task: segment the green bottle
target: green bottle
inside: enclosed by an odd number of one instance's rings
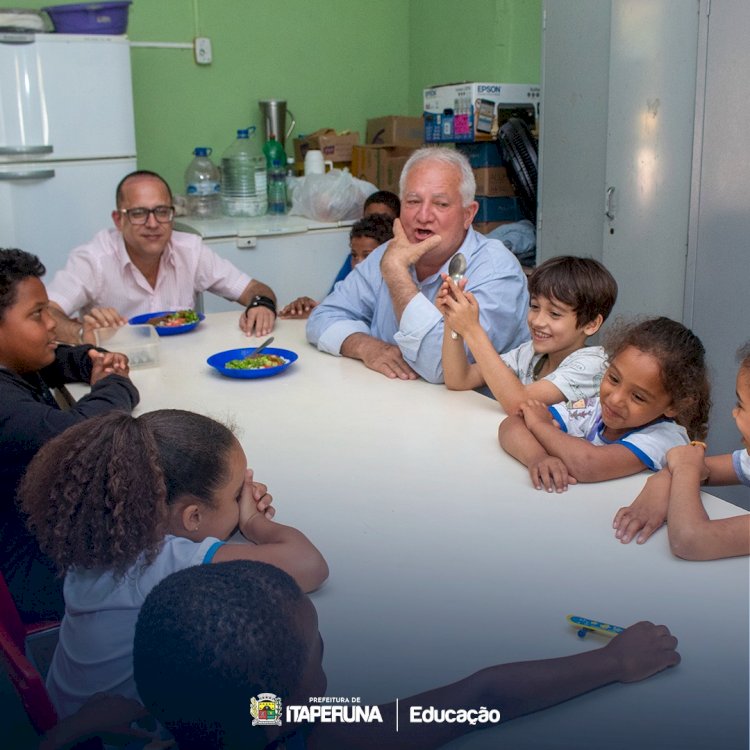
[[[263,146],[263,152],[266,158],[267,169],[269,172],[273,169],[280,169],[286,171],[287,158],[283,147],[272,134],[269,139]]]

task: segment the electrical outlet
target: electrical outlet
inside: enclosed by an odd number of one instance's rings
[[[196,63],[199,64],[206,65],[212,63],[212,47],[210,38],[204,37],[198,37],[194,39],[194,54]]]

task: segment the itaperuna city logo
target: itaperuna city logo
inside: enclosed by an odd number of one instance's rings
[[[250,706],[250,713],[253,718],[252,725],[274,725],[281,726],[282,722],[282,700],[273,693],[261,693],[251,699]]]

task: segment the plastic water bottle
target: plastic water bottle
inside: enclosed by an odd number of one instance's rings
[[[269,139],[264,145],[263,150],[266,160],[266,165],[268,180],[268,213],[273,214],[285,214],[287,207],[286,184],[286,154],[282,145],[272,134]]]
[[[237,138],[222,155],[222,183],[221,200],[223,213],[229,216],[259,216],[265,214],[267,209],[267,184],[265,158],[251,137],[255,132],[255,127],[237,130]]]
[[[286,173],[283,167],[275,167],[268,172],[268,214],[286,214],[287,208]]]
[[[221,210],[220,195],[220,176],[218,168],[213,163],[210,158],[211,148],[203,147],[196,147],[193,152],[194,157],[187,169],[185,175],[187,206],[189,214],[193,216],[208,218],[218,216]]]
[[[293,157],[287,157],[286,187],[287,203],[287,210],[291,209],[293,205],[293,192],[296,182],[296,178],[294,172],[295,163]]]

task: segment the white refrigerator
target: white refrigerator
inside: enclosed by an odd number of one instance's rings
[[[71,249],[92,237],[98,230],[110,225],[116,185],[125,174],[136,169],[136,156],[129,43],[125,36],[0,33],[0,247],[16,247],[38,255],[47,268],[47,280],[63,265]]]

